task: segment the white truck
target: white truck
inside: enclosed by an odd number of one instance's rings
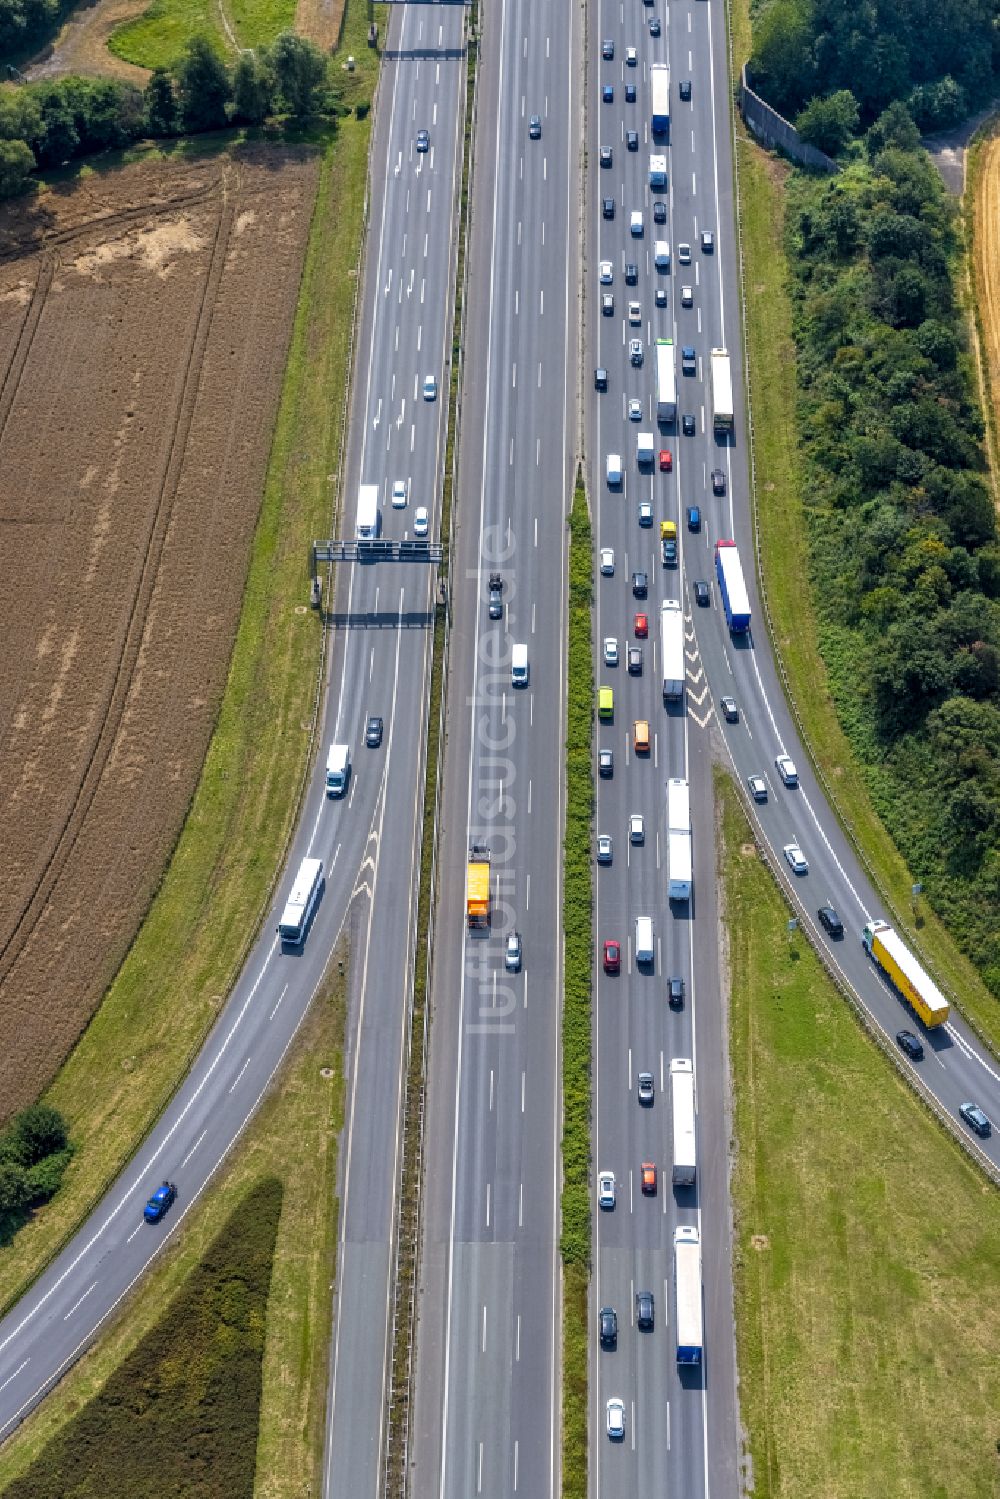
[[[683,695],[686,671],[683,611],[679,600],[667,599],[661,603],[661,644],[662,692],[664,700],[676,700]]]
[[[674,1186],[693,1187],[696,1181],[696,1152],[693,1063],[689,1058],[673,1058],[670,1064],[673,1140],[672,1181]]]
[[[652,468],[655,460],[654,445],[654,438],[652,432],[638,432],[637,437],[637,461],[639,468]]]
[[[635,955],[637,965],[646,966],[650,965],[654,962],[653,926],[651,918],[647,916],[638,916],[635,920]]]
[[[612,488],[620,488],[623,482],[622,457],[616,453],[608,453],[606,460],[606,476],[608,486]]]
[[[357,539],[376,539],[380,534],[379,486],[375,484],[362,484],[359,488],[357,512],[356,533]]]
[[[665,135],[669,133],[670,117],[670,77],[669,66],[664,63],[655,63],[650,66],[651,98],[651,130],[654,135]]]
[[[326,775],[326,789],[328,794],[335,796],[343,796],[346,792],[351,770],[349,746],[344,744],[331,743],[328,753]]]
[[[668,880],[668,896],[670,900],[684,901],[690,898],[692,883],[692,851],[689,788],[687,781],[681,778],[670,778],[667,783]]]
[[[668,423],[675,421],[677,407],[676,378],[673,340],[659,337],[656,342],[656,364],[657,422]]]
[[[649,156],[649,186],[655,189],[661,189],[667,187],[667,160],[665,154],[654,153]]]
[[[733,430],[734,422],[733,391],[730,358],[725,348],[713,348],[710,355],[712,408],[713,412],[713,428],[716,433],[726,433]]]
[[[312,918],[324,887],[323,860],[307,857],[302,860],[277,927],[282,943],[289,946],[302,946]]]
[[[682,1365],[700,1365],[703,1357],[703,1297],[700,1237],[697,1227],[682,1225],[674,1230],[674,1276],[676,1311],[676,1361]]]

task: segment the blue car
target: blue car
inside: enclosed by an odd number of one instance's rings
[[[614,87],[610,84],[605,84],[602,88],[602,98],[604,103],[609,104],[614,103]]]
[[[160,1221],[173,1203],[177,1195],[177,1187],[172,1183],[166,1180],[151,1196],[144,1208],[144,1218],[147,1223],[156,1223]]]
[[[700,510],[698,506],[689,506],[687,512],[687,517],[689,528],[692,532],[699,532],[701,524]]]

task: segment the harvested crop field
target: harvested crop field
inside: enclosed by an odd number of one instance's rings
[[[1000,416],[1000,135],[995,133],[983,140],[980,149],[973,210],[974,218],[974,261],[975,291],[982,325],[987,385],[987,398],[991,403],[995,422]]]
[[[85,1026],[147,910],[196,785],[226,678],[266,469],[319,171],[319,156],[309,148],[259,146],[189,161],[136,163],[0,212],[0,709],[0,1114],[7,1115],[39,1094]]]

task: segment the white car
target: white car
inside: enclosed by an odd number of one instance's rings
[[[653,520],[653,511],[652,502],[643,500],[639,503],[638,512],[639,525],[642,527],[648,527],[652,526]]]
[[[623,1440],[625,1433],[625,1418],[624,1403],[620,1397],[611,1397],[607,1402],[607,1435],[612,1440]]]
[[[792,758],[785,754],[781,754],[775,760],[775,766],[783,782],[786,787],[794,787],[798,785],[797,770]]]
[[[642,419],[643,411],[642,401],[637,398],[630,398],[628,402],[628,416],[629,420],[638,422]]]
[[[429,522],[428,509],[422,506],[417,508],[414,514],[414,535],[417,537],[424,537],[428,536]]]
[[[639,301],[630,301],[628,305],[628,320],[631,325],[639,325],[642,319],[641,304]]]
[[[610,285],[613,280],[613,266],[611,261],[607,260],[602,260],[599,264],[599,280],[602,285]]]
[[[607,576],[612,576],[615,571],[615,557],[614,550],[609,547],[603,547],[600,553],[600,570],[602,575]]]
[[[597,862],[600,864],[611,864],[613,857],[613,844],[611,835],[599,835],[597,839]]]
[[[748,787],[754,799],[759,802],[763,802],[767,800],[768,791],[766,782],[762,776],[758,774],[751,774],[747,780]]]
[[[629,833],[630,843],[634,845],[640,845],[645,842],[644,819],[642,814],[630,814],[629,821]]]
[[[677,247],[678,260],[682,264],[691,264],[691,247],[689,243],[685,242],[680,242]]]
[[[637,49],[633,46],[626,47],[626,66],[637,66]]]
[[[701,246],[704,253],[714,253],[714,231],[706,229],[701,232]]]
[[[515,930],[508,935],[505,952],[505,969],[510,972],[519,972],[521,968],[522,953],[520,933]]]
[[[391,494],[391,502],[393,508],[405,508],[407,503],[407,481],[403,479],[398,479],[393,482]]]
[[[799,846],[793,842],[783,847],[784,856],[790,867],[797,875],[808,873],[808,864]]]
[[[619,651],[617,638],[611,637],[605,637],[603,645],[603,649],[604,661],[607,666],[617,666],[619,663]]]
[[[435,401],[437,394],[437,383],[436,376],[432,375],[428,375],[424,377],[423,388],[423,397],[425,401]]]
[[[639,210],[633,210],[630,215],[630,232],[633,237],[642,237],[644,232],[643,212]]]
[[[603,1170],[599,1175],[598,1183],[599,1191],[599,1204],[602,1209],[613,1210],[616,1202],[615,1187],[615,1178],[613,1172]]]
[[[685,307],[691,307],[693,304],[693,288],[688,285],[682,285],[681,290],[681,305]]]
[[[644,354],[642,340],[638,338],[634,338],[629,341],[629,352],[630,362],[633,367],[640,367],[643,362],[643,356]]]

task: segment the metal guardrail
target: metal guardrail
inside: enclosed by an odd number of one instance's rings
[[[902,921],[880,881],[816,757],[799,711],[777,642],[777,636],[769,608],[762,563],[749,363],[745,290],[746,276],[742,227],[742,203],[735,119],[731,117],[735,208],[739,273],[739,294],[743,348],[743,377],[746,406],[750,486],[753,518],[755,569],[762,610],[776,668],[798,733],[829,806],[833,810],[871,884],[882,899],[894,922],[912,940],[906,923]],[[859,992],[831,962],[828,953],[807,922],[801,929],[830,977],[864,1027],[905,1082],[996,1185],[1000,1186],[1000,1169],[962,1130],[913,1070],[905,1067]],[[796,906],[785,887],[771,851],[754,836],[758,853],[771,872],[787,904],[799,917],[804,909]],[[751,827],[755,826],[744,787],[735,778]],[[987,1039],[966,1013],[961,1011],[964,1020],[988,1047]],[[732,53],[729,49],[730,82],[733,86]],[[912,942],[920,958],[927,961],[917,942]],[[728,31],[731,36],[731,4],[727,3],[730,24]],[[941,984],[951,1000],[954,992]]]

